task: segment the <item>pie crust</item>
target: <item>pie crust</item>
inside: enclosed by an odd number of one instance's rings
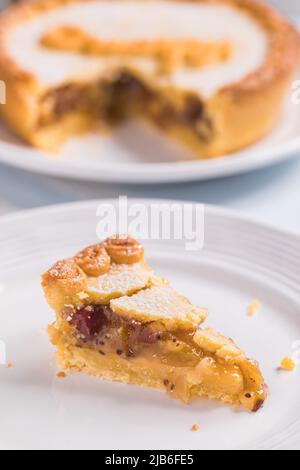
[[[166,390],[168,394],[186,403],[200,396],[218,400],[256,412],[263,404],[267,396],[267,388],[257,363],[249,358],[229,339],[209,328],[199,328],[207,316],[207,309],[196,307],[174,289],[167,281],[157,277],[146,263],[141,245],[130,238],[115,237],[98,245],[88,248],[73,258],[56,263],[43,277],[42,283],[47,300],[56,313],[56,321],[49,328],[50,339],[57,348],[57,360],[64,373],[83,372],[101,378]],[[112,260],[107,264],[107,255]]]
[[[299,64],[299,35],[296,29],[271,8],[255,0],[86,0],[30,0],[8,9],[0,17],[0,78],[5,81],[7,89],[7,103],[0,110],[4,118],[17,133],[33,145],[52,151],[70,137],[94,128],[102,128],[131,117],[145,120],[190,149],[200,158],[208,158],[231,152],[251,144],[272,129],[280,116],[283,100],[292,76]],[[120,21],[120,14],[127,17]]]

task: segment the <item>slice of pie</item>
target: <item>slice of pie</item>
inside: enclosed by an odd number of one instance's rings
[[[57,347],[57,357],[59,364],[66,373],[81,371],[97,377],[162,389],[174,397],[186,403],[197,397],[203,396],[216,399],[256,412],[263,404],[267,395],[267,390],[257,363],[246,358],[243,352],[230,340],[208,328],[200,329],[207,315],[207,310],[193,306],[187,299],[174,290],[168,282],[156,276],[145,262],[143,247],[130,237],[125,238],[116,236],[98,245],[87,248],[73,258],[56,263],[43,277],[43,285],[47,300],[56,313],[56,322],[49,327],[50,338]]]
[[[231,152],[251,144],[271,130],[280,116],[283,100],[293,74],[299,63],[299,35],[295,28],[272,9],[255,0],[29,0],[7,10],[0,18],[0,79],[6,82],[7,104],[0,107],[0,112],[13,129],[33,145],[46,149],[54,149],[70,137],[95,128],[111,127],[130,118],[146,121],[171,138],[189,148],[200,158],[212,157]]]

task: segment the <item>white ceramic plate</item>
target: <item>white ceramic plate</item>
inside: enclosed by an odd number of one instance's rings
[[[98,203],[89,202],[26,212],[0,219],[0,337],[7,347],[7,360],[15,364],[11,370],[0,365],[0,448],[40,449],[266,449],[300,448],[300,370],[293,373],[280,373],[276,369],[283,356],[292,354],[292,343],[300,338],[300,237],[295,234],[281,232],[218,208],[207,207],[205,220],[206,230],[205,249],[199,253],[185,253],[182,242],[146,242],[148,258],[158,273],[171,279],[176,287],[194,302],[210,308],[208,324],[233,337],[249,355],[259,360],[271,393],[265,407],[256,414],[234,411],[230,408],[204,399],[199,400],[188,406],[171,399],[160,392],[137,387],[101,381],[82,375],[76,375],[62,380],[57,378],[52,348],[44,331],[53,316],[44,299],[40,286],[40,274],[59,258],[73,255],[74,251],[95,240],[96,210]],[[261,311],[251,318],[246,315],[247,308],[253,298],[259,298],[263,305]],[[194,433],[189,430],[195,422],[201,425],[200,431]]]
[[[151,128],[137,124],[128,124],[111,134],[103,135],[95,133],[72,139],[62,147],[58,154],[52,155],[40,151],[30,147],[13,135],[4,125],[0,123],[0,161],[13,166],[40,173],[76,179],[111,182],[134,183],[151,183],[180,182],[215,178],[242,173],[274,164],[295,156],[300,155],[300,104],[295,106],[289,98],[283,118],[274,131],[260,142],[232,155],[215,159],[199,161],[184,148],[171,141]]]

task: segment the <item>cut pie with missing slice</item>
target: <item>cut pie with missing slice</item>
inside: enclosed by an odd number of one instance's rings
[[[172,396],[186,403],[197,397],[203,396],[216,399],[256,412],[263,404],[267,395],[267,389],[257,363],[246,358],[243,352],[229,339],[208,328],[200,328],[207,315],[207,310],[195,307],[166,281],[156,277],[145,261],[143,247],[132,238],[116,236],[98,245],[89,247],[73,258],[56,263],[43,277],[43,285],[47,300],[56,313],[56,322],[49,327],[50,338],[57,347],[57,358],[60,366],[67,372],[81,371],[101,378],[163,389]]]

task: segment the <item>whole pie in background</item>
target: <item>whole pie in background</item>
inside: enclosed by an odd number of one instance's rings
[[[193,305],[173,288],[169,282],[156,276],[144,260],[144,248],[133,238],[116,236],[96,245],[87,248],[72,258],[57,262],[43,277],[43,286],[48,303],[56,312],[56,320],[48,329],[53,344],[57,346],[57,360],[64,373],[83,372],[101,378],[166,390],[168,394],[186,403],[200,396],[212,398],[252,411],[259,411],[267,396],[267,387],[257,363],[249,358],[229,339],[209,328],[199,328],[207,316],[207,310]]]
[[[201,159],[229,153],[253,143],[271,130],[280,117],[284,98],[292,76],[299,64],[299,36],[297,30],[271,8],[255,0],[32,0],[10,8],[0,16],[0,78],[5,81],[7,88],[7,104],[1,107],[0,112],[16,133],[36,147],[53,150],[69,138],[86,131],[114,126],[130,118],[145,120],[190,149]]]

